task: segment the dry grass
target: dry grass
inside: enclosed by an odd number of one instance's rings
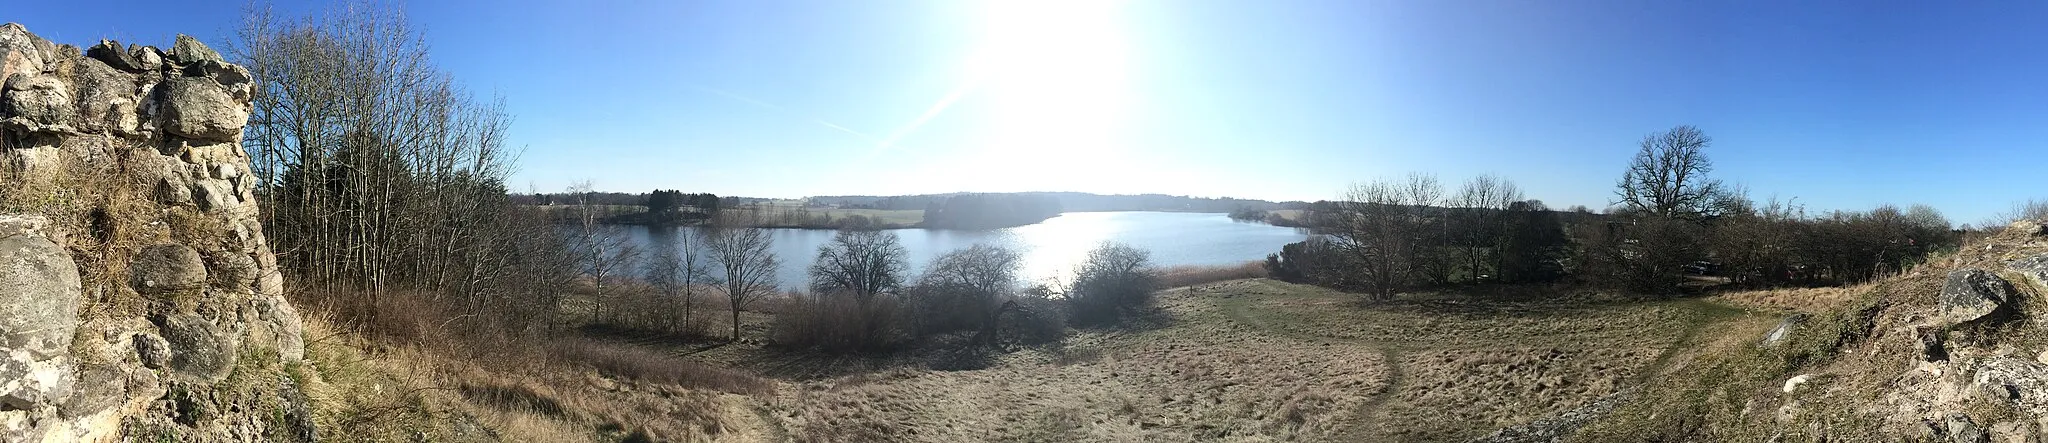
[[[1741,291],[1718,294],[1713,297],[1717,300],[1734,305],[1752,308],[1808,312],[1820,312],[1841,307],[1855,300],[1872,289],[1875,283],[1866,283],[1857,285],[1841,287],[1791,288],[1779,288]]]
[[[700,441],[729,438],[747,441],[769,440],[776,431],[753,412],[762,398],[774,394],[776,383],[741,372],[676,359],[661,352],[624,344],[572,338],[553,340],[445,332],[448,317],[422,296],[395,292],[379,298],[385,306],[370,324],[362,314],[331,305],[316,305],[307,311],[308,356],[319,369],[309,391],[324,438],[342,441],[617,441],[636,434],[657,441]]]
[[[553,357],[564,362],[578,362],[588,366],[607,376],[649,383],[671,385],[685,388],[748,395],[764,395],[774,392],[774,385],[766,380],[728,368],[715,367],[695,362],[683,361],[655,351],[634,346],[588,339],[573,338],[553,341],[548,346]]]
[[[1239,265],[1221,266],[1179,266],[1167,268],[1157,271],[1157,277],[1161,287],[1170,288],[1190,286],[1224,281],[1267,277],[1267,271],[1262,261],[1251,261]]]
[[[1697,324],[1725,309],[1694,301],[1617,304],[1476,301],[1438,296],[1390,304],[1360,305],[1348,294],[1254,278],[1162,291],[1158,302],[1166,323],[1153,329],[1092,331],[1071,335],[1063,348],[1031,350],[1002,356],[985,370],[935,371],[910,366],[802,382],[800,388],[785,390],[773,407],[792,439],[800,441],[1191,441],[1203,440],[1368,441],[1465,439],[1569,408],[1618,390],[1653,366]],[[725,356],[691,355],[740,365],[772,360],[731,356],[755,351],[732,347]]]

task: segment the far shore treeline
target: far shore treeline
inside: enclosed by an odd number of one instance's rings
[[[876,228],[993,229],[1034,224],[1066,212],[1143,211],[1267,214],[1271,211],[1310,209],[1312,203],[1297,201],[1278,202],[1224,197],[1216,198],[1155,194],[1112,195],[1072,192],[960,193],[895,196],[819,196],[791,199],[721,196],[708,193],[685,193],[675,190],[656,190],[646,193],[600,192],[581,184],[563,192],[514,194],[509,197],[516,204],[544,207],[576,207],[578,214],[594,211],[602,223],[637,225],[696,225],[708,223],[723,212],[728,222],[741,221],[756,227],[820,229]],[[567,211],[554,211],[557,223],[574,223],[579,221]],[[1243,220],[1288,225],[1289,219],[1263,217]]]

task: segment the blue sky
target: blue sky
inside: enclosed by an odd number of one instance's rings
[[[509,142],[526,149],[512,187],[557,191],[573,180],[592,179],[600,189],[640,192],[655,187],[768,197],[970,191],[1079,191],[1315,200],[1335,197],[1352,182],[1424,170],[1452,184],[1481,173],[1501,173],[1552,206],[1605,206],[1636,141],[1648,133],[1691,123],[1714,137],[1715,177],[1816,209],[1865,209],[1884,202],[1932,204],[1958,223],[1973,222],[2029,197],[2048,197],[2041,169],[2048,122],[2048,3],[1526,1],[734,1],[412,3],[403,7],[432,44],[437,62],[478,93],[503,95],[515,120]],[[164,46],[180,31],[216,44],[232,36],[243,2],[140,2],[116,5],[42,1],[10,6],[6,18],[58,42],[86,45],[104,37]],[[284,11],[314,11],[320,4],[279,4]]]

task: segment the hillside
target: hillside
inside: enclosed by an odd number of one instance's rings
[[[1799,311],[1785,309],[1782,297],[1730,296],[1727,301],[1774,314],[1768,318],[1748,317],[1715,329],[1722,332],[1675,356],[1675,363],[1652,374],[1637,398],[1582,429],[1571,441],[1653,440],[1684,441],[1889,441],[1899,438],[1950,441],[2037,441],[2048,413],[2048,339],[2038,324],[2048,305],[2040,296],[2048,285],[2048,234],[2037,221],[2022,221],[1947,257],[1938,257],[1908,273],[1840,291],[1827,298],[1838,300]]]

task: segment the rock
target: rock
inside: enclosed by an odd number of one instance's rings
[[[223,86],[233,86],[251,83],[252,76],[246,69],[240,66],[219,61],[201,61],[188,65],[183,74],[189,77],[202,77],[211,79]]]
[[[1914,327],[1914,333],[1916,349],[1921,361],[1928,362],[1938,362],[1948,360],[1948,354],[1944,342],[1945,329],[1939,327],[1929,326]]]
[[[80,275],[68,251],[47,238],[29,235],[14,235],[0,239],[0,288],[7,288],[0,292],[0,347],[7,351],[22,352],[32,357],[43,359],[65,354],[77,324],[80,305],[82,301]]]
[[[49,221],[46,217],[40,216],[12,215],[0,215],[0,238],[5,238],[17,236],[32,236],[50,239],[54,242],[60,242],[61,238],[54,235],[55,233],[49,230]]]
[[[1767,333],[1760,344],[1765,347],[1772,347],[1780,344],[1789,337],[1792,332],[1809,318],[1809,314],[1799,313],[1787,317],[1780,322],[1777,326]]]
[[[182,176],[167,176],[160,179],[155,188],[154,197],[158,203],[172,206],[196,204],[190,185],[185,183]]]
[[[168,314],[160,317],[160,326],[170,351],[168,366],[172,373],[189,381],[212,383],[225,378],[233,367],[237,356],[236,343],[225,336],[216,325],[200,317],[190,314]]]
[[[2025,219],[2019,219],[2008,225],[2006,232],[2027,236],[2048,236],[2048,225],[2044,225],[2041,220]]]
[[[136,334],[133,338],[139,362],[145,367],[151,369],[162,369],[168,364],[170,357],[169,343],[163,338],[156,335],[143,333],[145,334]]]
[[[1958,413],[1952,413],[1946,419],[1946,428],[1949,441],[1955,443],[1989,443],[1989,436],[1986,430],[1976,425],[1968,416]]]
[[[2048,253],[2013,261],[2007,263],[2007,269],[2021,273],[2035,285],[2042,288],[2048,288]]]
[[[85,59],[73,66],[72,82],[77,85],[76,95],[71,99],[78,109],[73,123],[80,131],[90,133],[105,133],[111,129],[118,132],[132,132],[140,120],[134,106],[136,93],[135,76],[121,71],[95,59]]]
[[[212,276],[218,286],[229,289],[247,291],[254,282],[260,270],[255,260],[246,254],[235,252],[224,252],[213,255],[209,260],[208,274]]]
[[[76,332],[82,296],[79,273],[67,250],[41,235],[32,235],[48,221],[18,219],[34,217],[5,216],[6,223],[0,223],[10,235],[0,238],[0,286],[7,289],[0,292],[0,418],[10,422],[0,422],[0,441],[21,441],[39,437],[43,431],[34,424],[11,423],[15,419],[32,420],[37,417],[54,415],[57,403],[69,397],[74,384],[68,349]]]
[[[117,368],[108,364],[79,368],[77,380],[71,393],[60,406],[62,412],[68,415],[86,415],[114,408],[120,404],[125,391],[127,377]]]
[[[235,205],[240,203],[239,197],[229,190],[230,186],[222,180],[199,180],[192,184],[192,195],[199,208],[204,211],[216,211],[228,209]]]
[[[2035,414],[2048,414],[2048,364],[2021,358],[1996,357],[1983,360],[1971,378],[1972,383],[1981,393],[2010,402],[2017,407]]]
[[[208,61],[217,62],[225,61],[217,52],[211,49],[197,39],[185,34],[179,34],[176,38],[174,45],[169,54],[171,60],[181,64],[190,64]]]
[[[23,26],[14,23],[0,24],[0,81],[4,81],[18,73],[26,73],[30,74],[43,72],[46,63],[45,52],[42,48],[50,43],[29,33]]]
[[[86,56],[99,60],[114,68],[132,72],[145,70],[144,65],[131,53],[117,41],[107,40],[103,40],[98,44],[93,46],[86,51]]]
[[[249,174],[249,156],[238,142],[250,112],[251,74],[190,37],[181,37],[170,54],[153,47],[102,41],[88,49],[51,44],[14,24],[0,25],[0,141],[0,190],[29,189],[63,199],[57,204],[12,205],[13,210],[51,208],[65,217],[60,224],[41,217],[0,215],[0,342],[0,442],[109,441],[173,439],[184,441],[307,441],[317,438],[306,402],[283,365],[236,366],[245,349],[276,349],[259,354],[289,364],[304,359],[303,328],[297,312],[285,299],[277,259],[263,236]],[[144,195],[127,192],[66,188],[104,182],[140,185]],[[86,309],[84,300],[105,301],[107,309]],[[81,171],[92,171],[94,180],[66,180]],[[85,235],[100,241],[71,242],[67,235]],[[93,277],[95,285],[81,286],[83,276]],[[110,278],[117,287],[96,284]]]
[[[243,321],[248,325],[247,336],[251,347],[266,347],[278,352],[281,361],[286,362],[303,360],[305,347],[302,335],[303,327],[302,321],[295,308],[280,295],[258,295],[242,312]]]
[[[18,116],[40,125],[68,125],[74,113],[70,93],[61,80],[55,76],[45,75],[22,76],[10,77],[5,83],[4,111],[6,115]]]
[[[152,294],[200,288],[206,282],[207,270],[199,254],[190,247],[180,244],[162,244],[144,248],[135,255],[130,264],[131,284],[138,293]]]
[[[246,123],[249,111],[243,103],[232,97],[215,82],[203,79],[180,77],[169,80],[163,103],[163,127],[170,134],[199,140],[222,142],[233,141]]]
[[[1802,374],[1793,377],[1787,380],[1782,387],[1782,391],[1787,394],[1793,393],[1802,385],[1812,380],[1816,376],[1813,374]]]
[[[1471,441],[1475,443],[1537,442],[1553,442],[1562,441],[1586,425],[1610,413],[1618,406],[1634,399],[1636,391],[1631,389],[1613,393],[1573,409],[1548,417],[1540,418],[1528,423],[1501,429],[1488,435]]]
[[[131,45],[129,50],[132,56],[137,62],[140,69],[147,71],[154,71],[163,68],[164,56],[155,46],[137,46]]]
[[[1990,441],[1997,443],[2040,443],[2040,433],[2036,431],[2034,423],[2023,421],[2010,421],[1992,425],[1988,428]]]
[[[1960,269],[1950,273],[1939,296],[1937,320],[1943,328],[1987,319],[1996,320],[2001,316],[1993,315],[2004,313],[2006,303],[2012,299],[2014,290],[2008,282],[1989,272],[1979,269]]]

